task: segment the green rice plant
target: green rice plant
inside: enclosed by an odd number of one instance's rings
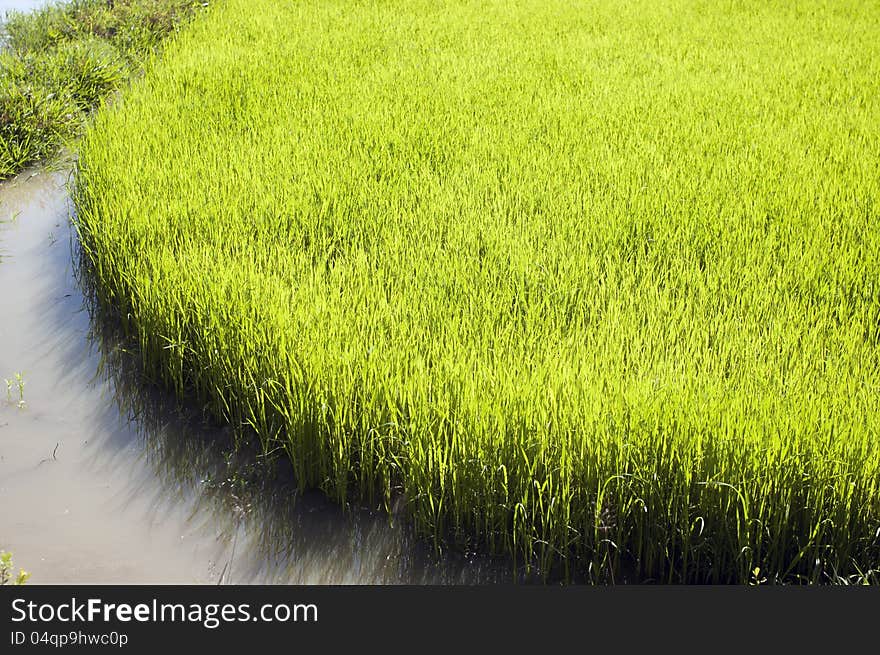
[[[398,505],[436,546],[505,553],[549,575],[592,581],[800,583],[869,579],[880,563],[880,175],[880,8],[871,3],[818,1],[418,0],[230,0],[209,9],[127,93],[124,102],[102,109],[82,144],[76,188],[77,228],[101,298],[139,343],[145,370],[272,450],[284,448],[303,487],[319,487],[334,499]]]
[[[21,372],[17,372],[12,379],[3,378],[7,389],[7,401],[11,402],[13,401],[12,394],[13,389],[17,387],[18,395],[17,407],[22,408],[26,405],[23,391],[25,384],[24,376]]]
[[[0,585],[24,585],[30,577],[30,574],[23,569],[19,570],[18,574],[14,574],[14,568],[11,553],[4,551],[0,551]]]

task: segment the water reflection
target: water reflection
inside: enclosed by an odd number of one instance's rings
[[[131,423],[141,441],[143,462],[155,473],[153,478],[142,477],[130,483],[123,503],[153,493],[153,511],[159,516],[167,505],[195,497],[188,519],[229,548],[230,557],[215,574],[224,581],[304,583],[470,583],[510,581],[513,576],[510,563],[452,554],[438,556],[399,522],[393,526],[387,514],[360,509],[343,510],[318,492],[300,493],[283,459],[268,459],[246,448],[235,449],[231,429],[206,423],[195,411],[183,409],[168,395],[142,381],[136,357],[124,349],[104,320],[94,322],[89,340],[101,353],[99,376],[111,385],[118,413]],[[103,466],[117,466],[113,452],[106,452]],[[161,481],[162,493],[154,494],[156,480]]]

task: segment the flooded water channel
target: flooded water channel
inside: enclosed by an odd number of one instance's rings
[[[32,572],[32,583],[468,583],[504,581],[511,575],[509,565],[457,555],[439,556],[382,512],[346,512],[317,493],[298,494],[283,466],[262,465],[254,455],[232,455],[229,430],[205,424],[139,377],[135,357],[124,350],[105,322],[93,318],[77,275],[78,248],[72,224],[67,172],[29,172],[0,185],[0,516],[0,549],[12,551],[16,565]]]

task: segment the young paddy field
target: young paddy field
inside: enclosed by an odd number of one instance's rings
[[[210,5],[114,105],[100,110],[80,147],[75,197],[78,231],[99,298],[137,341],[144,370],[268,452],[285,452],[300,487],[320,489],[334,500],[380,503],[404,513],[428,544],[508,555],[547,574],[599,582],[811,583],[876,580],[880,562],[880,173],[880,6],[872,2],[434,1],[226,0]]]
[[[318,492],[299,493],[283,458],[272,464],[251,449],[235,447],[231,428],[202,420],[198,409],[180,404],[168,392],[144,383],[136,356],[111,319],[95,308],[92,291],[80,268],[80,251],[70,222],[69,171],[28,171],[0,186],[0,380],[9,380],[0,398],[0,552],[11,551],[15,564],[32,574],[27,584],[463,584],[507,582],[520,578],[504,560],[450,553],[438,557],[429,543],[415,540],[411,527],[372,508],[355,507],[345,512]],[[0,586],[5,570],[0,560]]]

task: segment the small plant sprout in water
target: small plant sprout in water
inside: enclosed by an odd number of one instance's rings
[[[18,394],[18,399],[17,403],[19,407],[23,407],[25,403],[23,395],[23,391],[25,384],[24,378],[22,372],[17,372],[12,379],[4,379],[7,389],[7,399],[9,402],[13,402],[13,389],[17,388]]]
[[[0,585],[23,585],[31,575],[21,568],[16,576],[14,569],[12,558],[12,554],[4,551],[0,551]]]

